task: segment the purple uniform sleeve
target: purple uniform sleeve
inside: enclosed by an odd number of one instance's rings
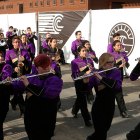
[[[110,43],[107,47],[107,51],[108,53],[112,53],[113,51],[112,43]]]
[[[96,86],[101,82],[102,83],[109,88],[115,89],[116,90],[120,90],[122,86],[121,74],[120,70],[116,69],[112,70],[111,74],[107,76],[106,77],[102,76],[103,78],[100,82],[97,78],[93,77],[90,79],[89,83],[89,87],[90,89],[94,87],[95,86]]]
[[[71,46],[71,50],[74,55],[78,52],[77,51],[76,41],[73,41]]]
[[[7,77],[11,77],[13,72],[13,71],[12,67],[8,64],[4,64],[6,65],[3,67],[1,74],[2,72],[2,78],[1,79],[3,80],[7,78]]]
[[[55,98],[59,97],[60,94],[62,89],[63,83],[62,79],[61,79],[56,76],[53,76],[49,78],[45,81],[44,87],[43,85],[44,89],[44,96],[52,99]]]

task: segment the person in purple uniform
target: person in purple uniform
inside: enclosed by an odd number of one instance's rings
[[[95,52],[91,47],[91,45],[89,41],[88,40],[84,40],[82,44],[82,45],[86,47],[87,51],[87,57],[91,58],[94,62],[98,64],[98,59]]]
[[[7,113],[9,109],[9,103],[10,99],[11,87],[9,86],[7,84],[7,86],[3,84],[0,84],[0,140],[4,140],[3,128],[3,124],[6,117]],[[12,68],[8,63],[7,65],[4,61],[4,55],[1,51],[0,54],[0,81],[2,81],[6,79],[7,77],[11,77],[12,73]],[[6,87],[8,86],[8,88]]]
[[[116,63],[115,65],[119,68],[121,72],[121,77],[123,82],[123,69],[124,67],[129,65],[128,60],[128,58],[125,53],[120,50],[122,50],[122,46],[120,41],[119,40],[115,40],[112,45],[113,45],[113,50],[114,50],[111,54],[114,56]],[[120,115],[124,118],[128,118],[129,116],[127,112],[126,106],[125,103],[123,96],[123,91],[121,88],[120,93],[119,91],[116,95],[116,99],[120,113]]]
[[[139,140],[140,138],[140,123],[138,123],[135,128],[128,133],[126,135],[127,140]],[[130,75],[130,80],[133,81],[137,80],[139,78],[140,74],[140,61],[139,61],[132,71]]]
[[[31,43],[27,40],[27,36],[24,34],[21,35],[21,40],[20,49],[24,49],[27,50],[31,58],[31,60],[32,62],[35,56],[35,49],[32,43]]]
[[[86,57],[91,59],[93,62],[98,63],[98,58],[96,57],[96,53],[95,52],[91,47],[90,42],[88,40],[84,40],[82,43],[82,45],[86,47],[87,51],[87,56]],[[92,90],[87,94],[87,100],[90,105],[93,101],[94,100],[94,96]]]
[[[34,47],[35,52],[36,51],[35,42],[34,44],[34,39],[37,40],[38,40],[38,37],[34,34],[36,34],[36,32],[32,32],[31,27],[27,27],[27,32],[26,30],[27,34],[26,35],[30,43],[32,43]]]
[[[9,50],[13,49],[12,40],[14,36],[17,36],[16,29],[13,28],[13,26],[10,26],[8,31],[6,33],[6,37],[8,38],[7,43]]]
[[[45,53],[49,50],[50,46],[48,42],[51,38],[51,34],[48,32],[47,34],[46,32],[46,36],[45,40],[42,41],[42,46],[41,44],[42,48],[42,51]]]
[[[113,42],[109,44],[108,44],[107,48],[107,52],[110,53],[112,53],[114,50],[112,44],[115,40],[119,40],[120,42],[120,34],[118,33],[114,33],[113,36]]]
[[[73,41],[71,45],[71,50],[73,54],[75,57],[76,59],[78,56],[78,51],[77,50],[79,45],[82,45],[82,41],[81,37],[82,39],[82,35],[81,31],[77,31],[75,32],[76,40]]]
[[[62,90],[63,82],[60,78],[56,76],[52,73],[49,73],[51,68],[50,64],[51,62],[49,57],[44,54],[40,54],[34,58],[34,64],[37,70],[38,74],[43,74],[44,72],[44,75],[28,78],[28,80],[26,76],[22,76],[20,77],[20,81],[17,81],[13,83],[14,89],[19,90],[25,90],[27,94],[26,97],[26,102],[24,118],[25,127],[29,140],[40,140],[38,139],[45,140],[51,140],[51,138],[54,134],[55,126],[56,122],[57,108],[57,102],[58,102],[61,91]]]
[[[5,56],[6,63],[11,65],[13,69],[12,78],[20,77],[22,75],[30,73],[31,69],[31,63],[29,53],[24,49],[20,49],[20,45],[21,41],[19,37],[15,36],[12,40],[12,43],[14,48],[6,52],[6,58]],[[16,110],[16,106],[18,103],[20,110],[20,117],[24,112],[24,100],[22,94],[17,94],[16,92],[10,102],[12,106],[12,109],[15,110]]]
[[[92,107],[92,112],[91,110],[93,124],[94,128],[95,131],[85,139],[88,140],[106,140],[107,138],[107,133],[110,128],[112,121],[115,109],[115,93],[119,91],[121,89],[122,83],[121,78],[121,74],[119,70],[115,68],[113,69],[110,68],[113,68],[114,66],[114,58],[111,54],[107,53],[104,53],[100,56],[99,61],[99,72],[103,70],[104,70],[111,69],[108,71],[100,73],[100,74],[97,72],[90,78],[86,80],[89,80],[89,88],[93,88],[94,87],[96,93],[96,97]]]
[[[91,127],[89,126],[93,125],[91,123],[91,118],[89,112],[87,108],[87,98],[86,100],[87,95],[85,95],[89,92],[87,84],[84,80],[78,80],[74,81],[74,82],[76,93],[76,95],[77,97],[72,109],[72,115],[73,113],[74,117],[77,117],[77,114],[80,108],[82,116],[84,120],[85,126]],[[81,76],[85,74],[89,74],[94,68],[94,66],[93,62],[90,58],[86,58],[87,52],[85,47],[83,46],[79,46],[77,52],[78,50],[79,56],[73,60],[72,61],[71,63],[72,77],[73,78],[75,79],[76,77]]]

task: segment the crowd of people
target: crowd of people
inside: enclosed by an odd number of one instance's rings
[[[57,113],[61,105],[60,93],[61,93],[63,87],[63,83],[61,71],[61,64],[65,64],[65,60],[63,51],[57,47],[57,39],[52,37],[51,33],[46,33],[46,38],[41,43],[42,51],[35,57],[36,47],[34,41],[39,38],[32,32],[31,27],[27,27],[26,32],[18,36],[14,30],[13,26],[10,26],[5,38],[3,33],[0,33],[0,79],[3,83],[0,86],[1,91],[0,98],[0,140],[4,140],[3,128],[3,124],[9,109],[9,101],[13,110],[16,110],[18,104],[20,111],[20,117],[24,116],[24,123],[26,132],[30,140],[37,140],[41,139],[50,140],[54,135]],[[78,111],[80,110],[86,127],[94,126],[94,131],[91,135],[87,136],[86,140],[106,140],[108,130],[110,129],[115,109],[115,99],[116,99],[120,113],[123,118],[128,118],[129,116],[123,95],[123,90],[122,85],[124,73],[124,69],[129,68],[129,61],[124,47],[120,41],[120,34],[116,32],[113,36],[113,42],[107,46],[107,51],[105,52],[98,58],[95,52],[91,46],[90,41],[86,40],[82,40],[82,31],[75,31],[76,40],[72,41],[71,50],[75,58],[71,62],[71,75],[74,81],[76,96],[77,97],[72,107],[71,112],[74,118],[78,118]],[[138,124],[134,130],[130,131],[126,136],[128,140],[138,140],[140,137],[140,124]],[[136,80],[140,75],[140,61],[130,75],[130,80]],[[92,107],[91,114],[87,107],[87,103],[92,103]],[[98,64],[98,69],[95,68],[95,63]],[[96,95],[93,94],[93,87]],[[93,73],[92,76],[89,74]],[[24,99],[24,94],[26,95]],[[19,80],[12,80],[17,79]]]

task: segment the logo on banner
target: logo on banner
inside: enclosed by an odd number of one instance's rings
[[[134,48],[135,44],[135,38],[134,33],[132,29],[127,23],[121,22],[113,26],[109,34],[108,41],[109,43],[113,42],[113,34],[115,33],[119,33],[120,35],[121,40],[120,38],[120,40],[122,44],[125,48],[125,50],[127,54],[128,57],[132,52]]]
[[[39,14],[38,19],[39,23],[38,21],[39,25],[39,33],[46,33],[48,32],[52,34],[59,34],[61,32],[64,27],[65,26],[60,25],[63,19],[63,15],[61,14],[46,14],[42,13],[44,14]]]

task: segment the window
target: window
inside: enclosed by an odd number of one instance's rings
[[[47,0],[46,3],[46,5],[50,5],[50,0]]]
[[[80,0],[80,3],[85,3],[85,0]]]
[[[56,0],[53,0],[53,5],[56,5]]]
[[[74,0],[69,0],[70,5],[71,4],[74,4]]]
[[[44,1],[40,1],[40,5],[43,6],[44,5]]]
[[[23,13],[23,4],[19,4],[19,13]]]
[[[38,0],[35,2],[35,6],[38,6]]]
[[[4,9],[4,5],[3,4],[2,9]]]
[[[32,8],[33,6],[33,2],[30,2],[29,6]]]
[[[64,4],[64,0],[60,0],[60,5]]]

